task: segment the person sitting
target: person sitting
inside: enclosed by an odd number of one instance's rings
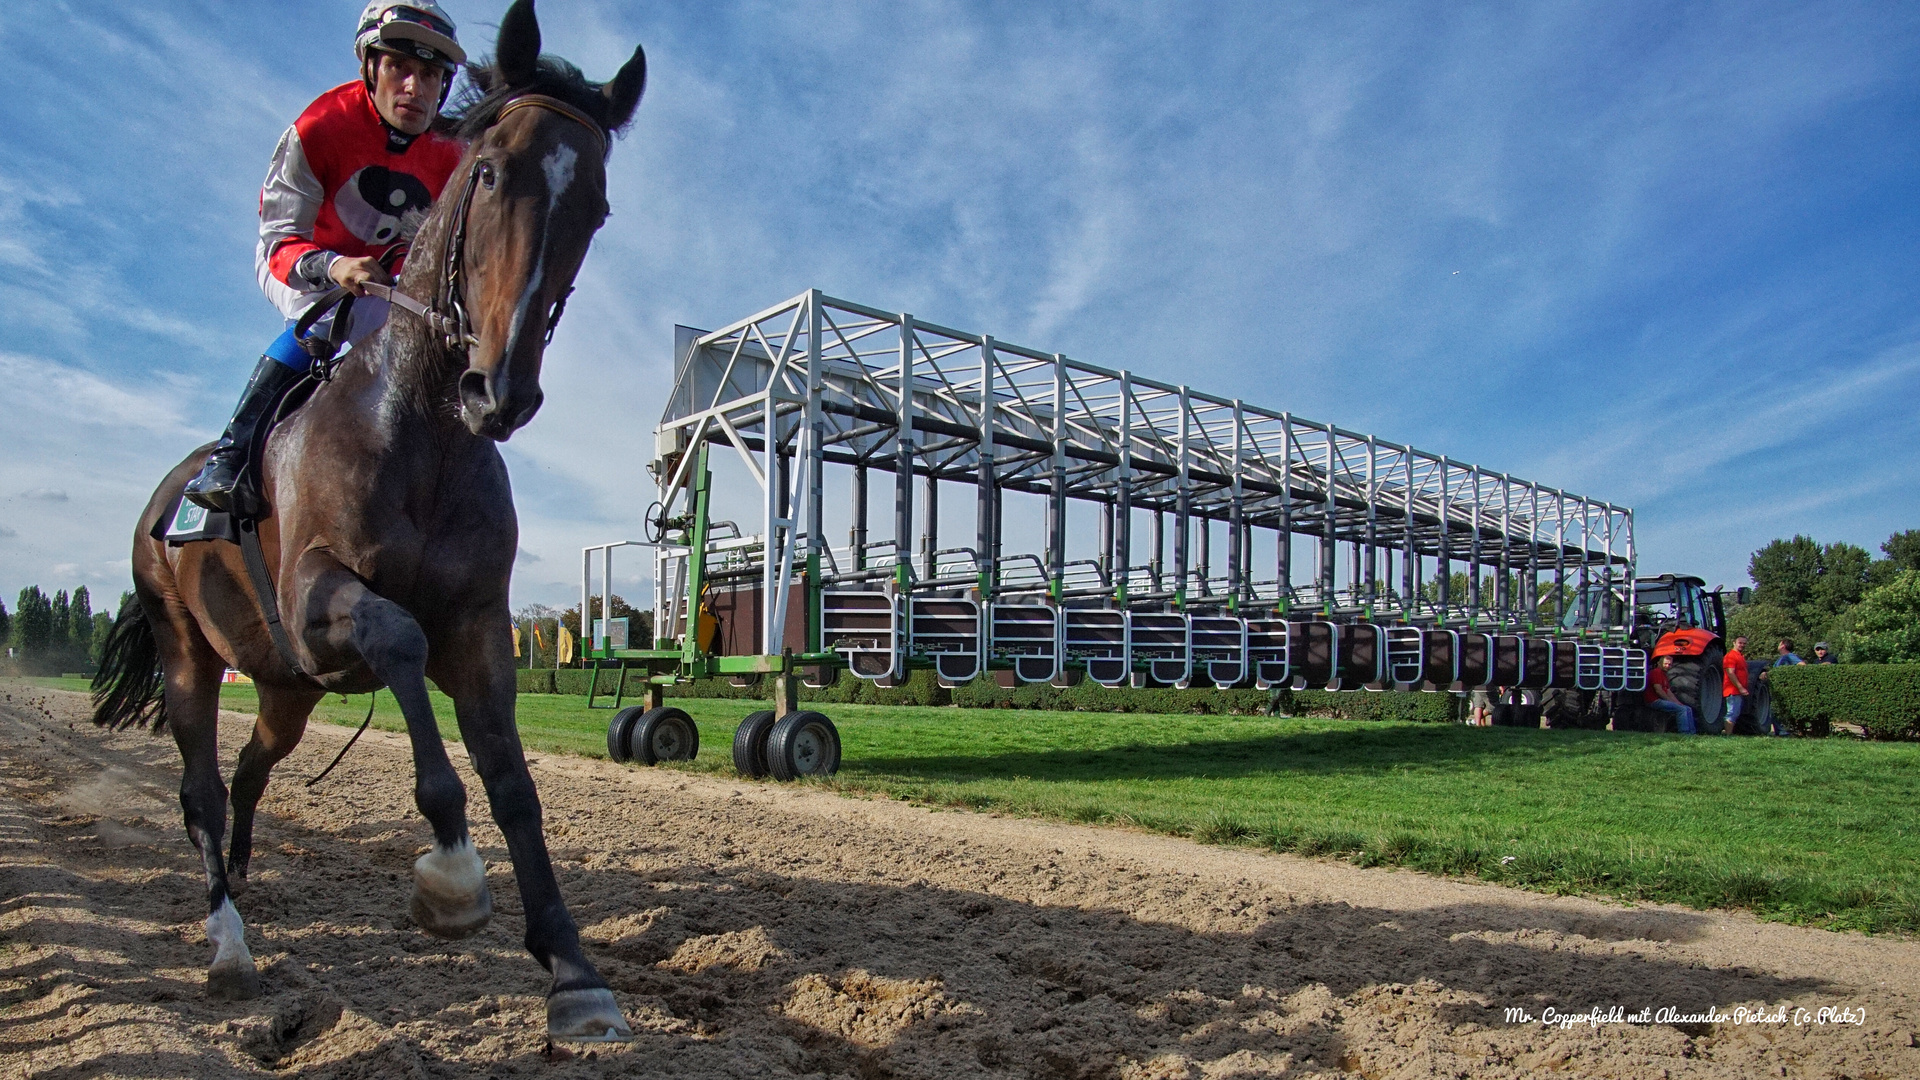
[[[365,293],[366,284],[391,285],[409,243],[460,160],[464,149],[456,139],[432,130],[457,68],[466,59],[453,23],[433,0],[373,0],[363,10],[354,41],[361,77],[326,92],[309,105],[283,134],[274,153],[260,197],[256,273],[262,289],[287,320],[287,327],[263,353],[227,426],[200,471],[185,487],[186,498],[210,510],[230,512],[233,490],[251,452],[251,441],[265,412],[310,368],[310,357],[292,332],[295,321],[335,285],[358,296],[341,337],[348,345],[365,339],[384,323],[390,305]],[[331,333],[332,312],[312,332]]]
[[[1816,665],[1829,664],[1837,664],[1837,658],[1832,652],[1828,643],[1819,641],[1814,648],[1815,656],[1811,662]]]
[[[1649,671],[1647,687],[1644,693],[1645,703],[1655,710],[1675,716],[1677,720],[1677,732],[1684,734],[1696,734],[1695,716],[1692,708],[1679,701],[1672,691],[1668,671],[1672,663],[1672,655],[1658,657],[1654,667]]]

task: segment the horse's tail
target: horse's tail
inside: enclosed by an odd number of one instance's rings
[[[138,597],[129,596],[122,606],[104,646],[100,667],[91,684],[95,712],[92,721],[97,725],[116,729],[150,725],[157,734],[166,722],[163,679],[157,640]]]

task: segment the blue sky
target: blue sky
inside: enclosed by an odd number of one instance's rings
[[[1643,567],[1741,584],[1751,550],[1796,531],[1873,548],[1893,530],[1920,527],[1920,266],[1920,7],[1880,4],[1268,4],[786,3],[619,4],[543,0],[545,45],[607,79],[638,41],[650,54],[649,93],[609,169],[613,216],[597,240],[546,364],[544,411],[506,446],[524,532],[514,602],[568,602],[582,544],[635,534],[652,486],[642,470],[670,374],[673,323],[713,328],[816,285],[836,295],[1332,422],[1636,508]],[[355,74],[349,41],[360,3],[101,3],[8,4],[0,27],[0,599],[28,584],[119,592],[137,511],[167,468],[218,430],[277,319],[252,279],[257,189],[276,138],[310,98]],[[506,0],[445,0],[472,51],[487,53]]]

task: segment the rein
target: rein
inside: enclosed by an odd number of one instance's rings
[[[442,250],[442,285],[435,303],[430,306],[394,287],[369,282],[362,285],[364,292],[423,319],[453,352],[467,352],[479,344],[464,302],[463,271],[468,212],[483,162],[477,157],[467,171]],[[334,370],[333,358],[339,342],[325,338],[309,338],[308,332],[326,312],[342,305],[355,294],[344,287],[336,287],[311,306],[296,323],[295,336],[313,359],[312,371],[317,381],[330,381]],[[496,125],[509,114],[523,108],[537,108],[560,115],[585,127],[593,136],[603,160],[608,152],[607,134],[599,123],[578,108],[549,95],[529,94],[509,99],[495,118]],[[544,341],[549,344],[566,307],[567,295],[560,296],[550,310]]]

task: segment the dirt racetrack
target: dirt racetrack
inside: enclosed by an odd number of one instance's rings
[[[560,879],[594,956],[635,1024],[633,1043],[573,1054],[545,1052],[542,972],[519,945],[518,899],[497,831],[477,820],[474,836],[489,864],[497,917],[480,936],[449,945],[407,924],[408,867],[429,836],[411,802],[411,764],[402,737],[372,731],[321,787],[301,787],[349,734],[320,724],[278,773],[263,805],[250,890],[238,901],[267,993],[231,1006],[204,999],[203,884],[175,802],[178,760],[170,739],[92,729],[82,696],[0,685],[0,1077],[839,1076],[886,1077],[1623,1076],[1920,1077],[1920,946],[1662,907],[1625,907],[1110,830],[1030,822],[539,754],[535,766]],[[1581,1011],[1677,1008],[1665,1022],[1578,1024],[1568,1029],[1507,1020],[1505,1009]],[[223,750],[230,764],[251,719],[230,715]],[[1784,1006],[1780,1020],[1736,1022],[1737,1010]],[[1823,1009],[1852,1009],[1859,1022],[1808,1023]]]

